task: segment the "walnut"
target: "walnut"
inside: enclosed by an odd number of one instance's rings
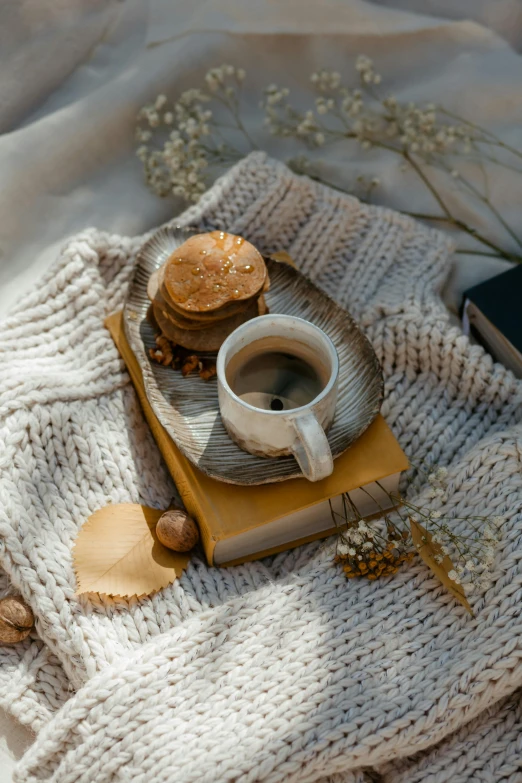
[[[193,548],[199,539],[199,531],[194,521],[184,510],[178,509],[166,511],[159,519],[156,526],[156,534],[160,542],[166,547],[179,552],[186,552]]]
[[[152,359],[158,363],[165,366],[171,366],[177,370],[181,370],[183,376],[188,376],[197,370],[202,380],[208,380],[216,375],[216,365],[210,362],[203,362],[198,355],[185,348],[170,341],[163,334],[158,334],[155,339],[157,347],[149,349],[149,354]]]
[[[214,377],[217,373],[216,365],[208,363],[203,363],[203,365],[199,372],[199,376],[206,381]]]
[[[23,601],[19,596],[10,596],[0,600],[0,644],[14,644],[23,640],[29,635],[34,623],[34,617],[32,611]]]
[[[171,364],[173,360],[173,347],[167,338],[160,334],[156,336],[155,340],[157,347],[156,349],[150,349],[149,354],[151,358],[160,364],[167,366]]]
[[[192,373],[196,369],[200,370],[202,367],[202,363],[197,355],[194,354],[187,357],[184,361],[181,368],[182,375],[185,377]]]

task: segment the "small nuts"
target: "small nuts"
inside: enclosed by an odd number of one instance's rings
[[[170,341],[161,334],[155,336],[156,348],[149,348],[149,355],[153,361],[164,366],[171,366],[177,370],[181,370],[183,376],[186,377],[197,371],[202,379],[207,381],[216,376],[216,366],[214,362],[208,360],[204,360],[197,354]]]
[[[162,335],[157,335],[155,340],[157,348],[149,350],[149,354],[153,360],[165,366],[171,365],[173,358],[173,352],[171,343]]]
[[[190,374],[197,369],[201,369],[202,365],[197,355],[194,354],[187,357],[181,368],[182,375],[185,377]]]
[[[173,509],[165,512],[158,521],[156,527],[156,534],[160,542],[169,549],[180,552],[186,552],[192,549],[199,540],[199,532],[197,526],[192,518],[184,511],[180,509]]]
[[[0,644],[14,644],[24,640],[29,635],[34,623],[34,617],[32,611],[23,601],[19,596],[8,596],[0,601]]]
[[[216,364],[209,364],[211,363],[205,364],[205,362],[199,372],[199,376],[205,381],[209,380],[217,374]]]

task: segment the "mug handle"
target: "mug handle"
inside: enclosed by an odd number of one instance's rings
[[[294,456],[303,474],[308,480],[313,482],[318,481],[330,475],[333,471],[333,460],[330,447],[324,430],[313,413],[309,412],[292,420],[297,435],[297,439],[292,448]]]

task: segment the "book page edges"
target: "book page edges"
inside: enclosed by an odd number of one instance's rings
[[[124,333],[122,311],[108,317],[105,323],[125,363],[147,420],[187,510],[198,522],[203,546],[209,563],[213,563],[213,552],[217,541],[234,536],[292,513],[358,488],[408,468],[408,461],[384,419],[379,415],[355,444],[336,460],[333,474],[320,482],[312,483],[303,478],[291,479],[283,482],[254,486],[233,485],[217,481],[198,470],[179,450],[157,418],[146,396],[141,370]],[[323,531],[309,540],[323,536]]]
[[[495,325],[474,302],[466,299],[464,313],[466,321],[462,323],[468,328],[466,334],[471,334],[472,326],[476,331],[474,336],[492,356],[495,361],[501,363],[515,374],[518,378],[522,378],[522,354],[503,332],[498,329]]]
[[[317,540],[328,537],[336,533],[341,529],[343,529],[347,526],[336,526],[324,531],[324,529],[305,537],[295,540],[290,544],[286,543],[258,552],[253,553],[247,556],[240,557],[233,560],[221,563],[213,563],[217,568],[228,567],[239,565],[283,552],[291,548],[297,547],[311,542]]]
[[[322,529],[310,535],[295,540],[290,544],[286,543],[275,546],[262,551],[258,551],[247,556],[243,556],[223,563],[212,563],[218,567],[229,567],[249,562],[286,551],[291,548],[297,547],[320,539],[326,538],[346,529],[346,524],[340,524],[326,529]],[[376,520],[382,517],[382,512],[380,511],[373,514],[365,516],[366,521]],[[391,506],[385,510],[390,513],[394,508],[398,508],[400,506]]]

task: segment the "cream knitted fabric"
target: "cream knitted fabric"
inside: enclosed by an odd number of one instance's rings
[[[522,684],[519,607],[521,594],[521,384],[451,326],[438,294],[448,269],[448,243],[443,236],[403,216],[344,197],[291,174],[285,167],[255,153],[232,169],[182,221],[242,233],[266,252],[286,248],[309,276],[359,319],[381,359],[387,388],[383,412],[412,459],[449,466],[449,512],[508,515],[498,551],[494,587],[471,600],[476,614],[472,620],[418,561],[387,581],[346,581],[324,547],[313,545],[255,564],[219,571],[195,559],[180,580],[154,597],[140,600],[75,599],[71,549],[77,530],[90,513],[108,502],[134,501],[164,507],[174,492],[102,319],[122,303],[135,252],[144,239],[127,240],[90,231],[70,241],[56,267],[8,320],[0,345],[0,461],[0,528],[3,566],[35,611],[38,631],[79,691],[43,730],[20,768],[20,780],[121,781],[314,781],[336,776],[354,783],[353,771],[414,753],[436,743]],[[425,503],[428,495],[418,476],[410,489]]]
[[[37,732],[64,703],[71,693],[70,684],[58,660],[38,637],[34,631],[24,642],[10,646],[0,646],[0,707],[9,712],[23,724]],[[0,572],[0,599],[14,593],[5,573]]]
[[[522,692],[517,691],[510,697],[506,698],[485,711],[480,717],[461,730],[452,738],[411,760],[398,762],[383,771],[383,783],[467,783],[519,783],[522,779]]]

